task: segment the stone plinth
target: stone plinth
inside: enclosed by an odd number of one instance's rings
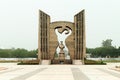
[[[41,65],[50,65],[51,64],[51,60],[42,60],[41,63]]]
[[[65,60],[65,54],[64,53],[60,53],[59,56],[60,61],[61,60]]]
[[[72,64],[73,63],[75,65],[82,65],[82,60],[73,60]]]

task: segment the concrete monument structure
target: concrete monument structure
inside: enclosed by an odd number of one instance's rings
[[[38,59],[40,64],[84,64],[84,60],[86,51],[85,29],[85,11],[83,10],[74,16],[74,22],[62,21],[51,22],[50,20],[50,16],[42,11],[40,9],[39,12],[39,20],[38,37]]]

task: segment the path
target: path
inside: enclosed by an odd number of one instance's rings
[[[8,68],[8,69],[0,71],[0,80],[120,80],[120,72],[119,72],[109,69],[110,65],[4,65],[0,64],[0,67],[4,67]]]

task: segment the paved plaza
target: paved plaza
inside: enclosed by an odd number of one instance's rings
[[[117,71],[110,69],[115,67],[115,65],[120,65],[120,63],[116,63],[116,64],[114,63],[106,65],[18,65],[15,63],[0,63],[0,80],[120,80],[120,72],[118,71]]]

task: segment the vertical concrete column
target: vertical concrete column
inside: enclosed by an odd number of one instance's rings
[[[86,51],[86,46],[85,42],[86,44],[85,37],[85,21],[84,14],[84,10],[83,10],[74,16],[75,30],[75,60],[78,60],[73,62],[76,64],[82,64],[78,62],[82,62],[83,65],[84,63],[84,59]]]
[[[77,37],[76,28],[77,23],[76,19],[77,21],[76,16],[74,16],[74,22],[75,32],[74,36],[75,40],[75,44],[74,53],[74,59],[78,58],[77,57],[77,40],[76,42]]]
[[[40,10],[38,16],[39,14],[39,20],[38,24],[39,22],[38,27],[38,56],[39,64],[41,61],[41,33],[42,35],[41,28],[41,24],[42,26],[41,22],[42,24],[41,19],[41,12]]]
[[[83,62],[84,64],[84,59],[86,56],[86,34],[85,21],[85,10],[83,10],[83,17],[82,15],[83,19]]]
[[[49,58],[49,29],[50,25],[49,27],[50,23],[50,16],[40,10],[39,11],[39,21],[38,34],[38,59],[40,62],[41,64],[42,62],[42,61],[47,63],[47,61]],[[44,60],[46,61],[43,61]]]

